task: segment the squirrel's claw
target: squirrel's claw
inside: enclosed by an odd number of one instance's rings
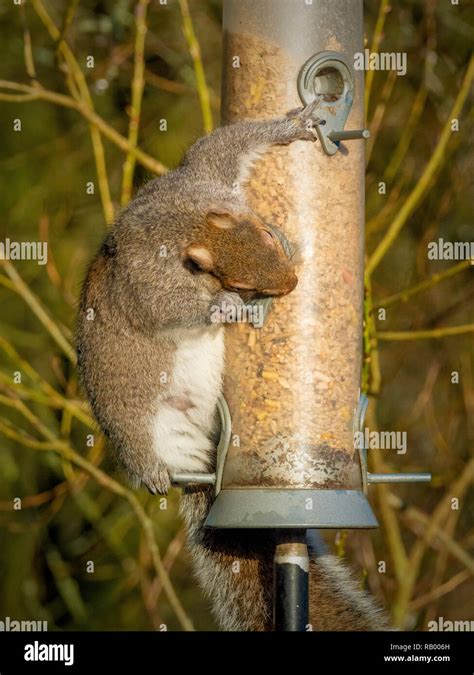
[[[320,109],[321,98],[318,97],[305,107],[297,108],[292,110],[287,113],[287,118],[297,123],[302,132],[302,139],[313,140],[317,138],[316,128],[318,125],[326,123],[324,119],[318,116]]]
[[[143,479],[143,482],[151,494],[158,495],[158,494],[163,495],[167,494],[171,486],[171,478],[168,470],[161,467],[154,470]]]

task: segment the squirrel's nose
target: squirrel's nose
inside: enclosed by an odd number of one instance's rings
[[[295,273],[291,273],[290,277],[289,278],[288,284],[283,295],[289,294],[290,292],[294,290],[298,283],[298,279]]]
[[[297,277],[293,272],[289,278],[288,283],[281,295],[286,295],[293,291],[296,286],[298,282],[298,278]]]
[[[283,288],[271,288],[263,290],[262,293],[266,295],[275,296],[283,296],[289,294],[296,286],[298,282],[297,276],[293,272],[288,281],[287,285]]]
[[[288,293],[292,291],[297,286],[298,282],[298,278],[295,273],[292,273],[289,283],[289,288]]]

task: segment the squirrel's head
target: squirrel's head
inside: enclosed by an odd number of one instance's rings
[[[193,236],[194,240],[185,246],[183,253],[183,261],[191,271],[208,273],[216,277],[225,289],[235,291],[245,296],[260,295],[277,296],[286,295],[294,289],[298,281],[293,266],[278,237],[257,215],[249,211],[238,213],[231,207],[214,207],[208,211],[202,224]]]

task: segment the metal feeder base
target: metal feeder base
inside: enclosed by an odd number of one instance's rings
[[[334,529],[371,529],[379,526],[364,492],[356,490],[271,489],[250,488],[252,489],[223,489],[218,495],[212,506],[205,523],[205,527],[216,529],[290,528],[317,529],[323,528]]]

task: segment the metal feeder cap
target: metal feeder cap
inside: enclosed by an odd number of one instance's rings
[[[310,529],[371,529],[379,526],[364,492],[357,490],[295,489],[251,488],[249,489],[224,489],[218,495],[212,506],[205,523],[205,527],[215,529],[297,528]]]

